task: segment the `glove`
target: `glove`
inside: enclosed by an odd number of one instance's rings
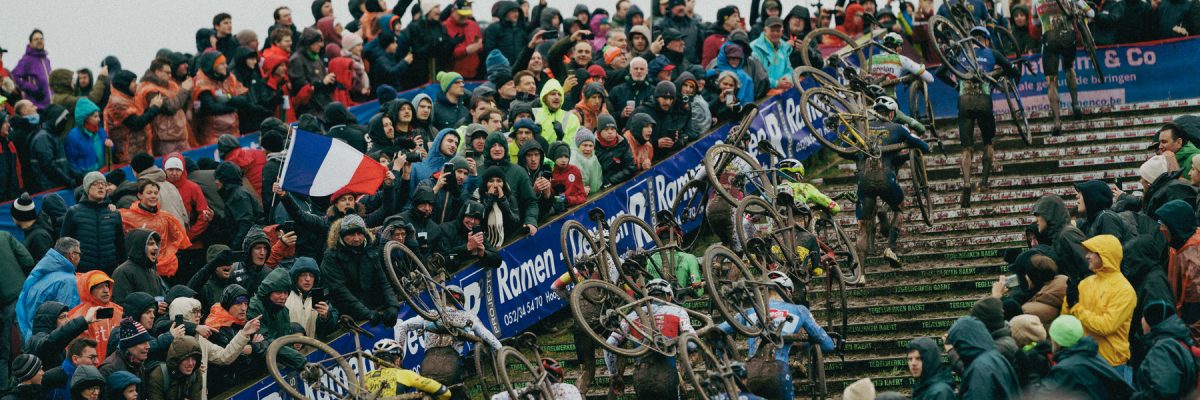
[[[368,323],[371,325],[379,325],[385,318],[385,313],[382,311],[375,311],[369,319]]]
[[[1078,303],[1079,299],[1079,294],[1077,286],[1073,285],[1068,285],[1067,292],[1067,299],[1068,309],[1072,308],[1076,304]]]
[[[461,43],[465,42],[465,37],[463,34],[459,34],[455,36],[449,41],[454,45],[456,46]]]
[[[562,141],[565,135],[565,133],[561,123],[555,120],[552,124],[558,141]]]
[[[388,328],[392,328],[398,323],[398,318],[395,317],[396,313],[394,312],[386,312],[382,312],[385,316],[382,320],[383,325]],[[387,317],[389,314],[392,317]]]

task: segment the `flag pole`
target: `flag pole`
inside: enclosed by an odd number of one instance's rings
[[[279,183],[282,187],[282,179],[288,163],[287,162],[291,155],[291,149],[290,145],[296,128],[294,125],[289,125],[288,135],[285,139],[284,147],[288,152],[283,163],[281,165],[274,182]],[[272,187],[272,200],[269,208],[265,211],[269,219],[274,207],[278,200],[279,196],[274,193]]]

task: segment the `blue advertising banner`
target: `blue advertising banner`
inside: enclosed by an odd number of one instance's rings
[[[655,211],[671,208],[676,194],[692,179],[703,172],[702,159],[706,150],[725,139],[731,124],[721,127],[632,179],[611,189],[593,201],[540,228],[537,233],[512,243],[499,251],[502,262],[496,269],[485,269],[472,266],[454,275],[449,281],[463,288],[466,295],[465,308],[475,314],[500,338],[512,337],[565,307],[567,303],[552,292],[550,285],[567,270],[563,254],[570,250],[561,248],[560,239],[563,224],[569,221],[578,221],[593,231],[596,225],[588,219],[587,213],[594,208],[604,209],[610,223],[621,215],[632,215],[653,225]],[[793,158],[804,159],[819,150],[820,144],[803,129],[798,91],[791,90],[761,102],[757,116],[750,125],[750,149],[765,140]],[[235,399],[278,399],[276,382],[267,378],[236,394]],[[404,362],[406,368],[418,368],[424,349],[423,337],[417,332],[411,332],[403,339],[407,352]],[[649,238],[636,234],[628,226],[614,233],[621,248],[649,248]],[[345,335],[330,344],[338,352],[353,352],[353,339]],[[382,327],[367,326],[379,338],[396,336]],[[400,316],[402,320],[417,315],[404,305]],[[363,348],[369,349],[373,341],[363,338]],[[697,225],[684,226],[689,231]]]
[[[1086,52],[1079,50],[1073,67],[1076,74],[1080,104],[1084,107],[1098,107],[1149,101],[1195,97],[1200,91],[1200,80],[1191,78],[1195,73],[1196,54],[1200,49],[1200,36],[1162,41],[1102,47],[1097,49],[1097,57],[1103,68],[1104,82],[1100,80]],[[1023,72],[1018,89],[1027,113],[1038,112],[1049,112],[1048,83],[1044,73],[1040,54],[1026,55],[1030,66]],[[957,114],[957,91],[939,80],[930,86],[929,98],[942,100],[934,102],[934,113],[939,118],[955,118]],[[1065,72],[1058,71],[1057,81],[1061,109],[1069,109],[1071,99],[1067,88]],[[1008,109],[1003,93],[994,93],[993,104],[997,114]],[[907,87],[903,87],[896,93],[902,110],[908,112]]]

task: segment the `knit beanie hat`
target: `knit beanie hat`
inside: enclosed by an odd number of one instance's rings
[[[235,305],[240,304],[246,304],[250,302],[249,294],[245,288],[238,284],[229,284],[222,292],[220,303],[221,307],[227,311]]]
[[[127,317],[122,320],[119,328],[120,336],[120,340],[118,344],[121,350],[126,350],[142,343],[149,342],[152,338],[143,325],[135,321],[131,317]]]
[[[440,85],[441,90],[444,92],[454,83],[462,80],[463,78],[459,73],[451,71],[445,71],[443,72],[437,72],[436,78]]]
[[[499,49],[493,49],[488,54],[485,60],[485,70],[492,71],[494,68],[502,66],[511,68],[510,62]]]
[[[1154,327],[1176,313],[1172,304],[1166,301],[1160,300],[1156,300],[1150,302],[1144,306],[1142,314],[1149,326]]]
[[[1152,157],[1141,165],[1138,170],[1138,175],[1143,179],[1149,182],[1154,182],[1159,176],[1168,171],[1168,162],[1164,156],[1160,155],[1157,155]]]
[[[104,179],[110,184],[116,186],[121,184],[127,181],[127,177],[123,169],[116,169],[104,175]]]
[[[1081,322],[1075,317],[1071,315],[1061,315],[1054,320],[1048,333],[1052,340],[1061,347],[1073,347],[1083,336],[1084,332]]]
[[[181,158],[175,157],[171,157],[164,160],[164,170],[176,169],[181,170],[185,169],[185,166]]]
[[[268,131],[264,130],[260,140],[260,144],[264,150],[270,153],[280,152],[284,150],[285,140],[284,134],[276,131]]]
[[[615,119],[609,114],[605,113],[598,116],[597,131],[610,127],[616,128],[617,126]],[[578,138],[578,132],[577,135]]]
[[[395,88],[389,85],[385,84],[379,86],[376,90],[376,96],[378,99],[380,104],[384,104],[389,102],[397,98],[397,92]]]
[[[1005,322],[1003,316],[1003,307],[1002,303],[998,298],[992,297],[986,297],[974,303],[970,310],[970,315],[975,317],[981,321],[989,331],[994,331],[1003,327]]]
[[[1011,328],[1011,336],[1017,342],[1018,347],[1022,347],[1028,344],[1045,340],[1047,334],[1045,329],[1038,317],[1030,314],[1023,314],[1014,317],[1010,322]]]
[[[577,131],[575,138],[576,149],[584,142],[591,142],[595,145],[596,139],[595,134],[590,130],[585,127],[580,127]],[[602,118],[605,115],[601,115]]]
[[[363,40],[361,36],[348,34],[343,34],[340,46],[342,50],[349,51],[356,46],[363,44]]]
[[[667,81],[661,81],[656,85],[655,90],[654,97],[659,98],[675,98],[676,89],[674,83]]]
[[[16,384],[33,378],[42,368],[42,363],[40,359],[34,355],[30,354],[21,354],[12,361],[12,373]]]
[[[421,12],[421,16],[423,17],[429,14],[433,9],[439,5],[436,0],[420,0],[419,4]]]
[[[28,193],[22,193],[20,197],[15,200],[11,208],[11,215],[15,221],[31,221],[37,219],[37,214],[34,202]]]
[[[843,400],[874,400],[876,396],[875,388],[870,378],[863,378],[851,384],[844,389],[843,394]]]
[[[139,174],[150,167],[154,166],[154,157],[148,154],[143,152],[135,154],[130,162],[130,166],[135,174]]]
[[[341,226],[339,230],[339,235],[346,235],[357,231],[358,232],[366,233],[367,229],[365,221],[361,217],[356,214],[348,214],[341,221]]]
[[[563,142],[559,141],[551,144],[548,153],[550,160],[556,160],[564,157],[569,158],[571,150],[569,146]]]
[[[97,171],[93,171],[86,174],[82,181],[82,187],[85,191],[94,183],[103,181],[107,183],[105,176],[101,173]]]
[[[616,58],[621,55],[623,51],[621,48],[614,46],[609,46],[603,53],[603,58],[606,65],[611,65]]]

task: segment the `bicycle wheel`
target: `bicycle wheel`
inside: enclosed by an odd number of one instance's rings
[[[314,397],[346,399],[355,399],[367,394],[365,388],[360,385],[358,374],[366,372],[353,370],[345,357],[323,342],[303,335],[289,335],[273,340],[267,350],[266,363],[271,376],[280,387],[291,396],[298,398],[310,398]],[[288,367],[281,369],[279,352],[284,351],[296,351],[294,345],[304,346],[298,351],[309,360],[315,359],[299,369]],[[299,375],[299,379],[306,385],[298,385],[294,375]],[[312,394],[305,394],[306,389],[312,390]],[[285,346],[289,350],[282,350]]]
[[[1011,80],[1006,78],[1001,79],[1000,88],[1004,94],[1012,121],[1016,127],[1023,141],[1028,145],[1033,145],[1033,139],[1030,129],[1026,112],[1016,87]]]
[[[602,280],[613,282],[617,272],[607,260],[599,253],[608,250],[601,246],[585,227],[579,221],[571,220],[563,224],[560,236],[560,242],[564,257],[569,271],[576,270],[588,276],[593,272],[598,273]],[[606,269],[601,263],[610,264]]]
[[[1012,59],[1024,55],[1028,49],[1023,48],[1012,33],[1006,28],[999,26],[992,27],[992,47],[1007,58]]]
[[[717,358],[707,344],[694,333],[687,333],[680,336],[677,343],[679,354],[678,360],[681,365],[681,369],[688,382],[692,387],[696,400],[707,400],[719,393],[728,393],[731,399],[736,399],[739,392],[733,374],[731,366]],[[691,356],[698,356],[698,363],[694,365]]]
[[[629,339],[630,334],[623,334],[623,326],[628,326],[631,332],[638,331],[647,326],[654,327],[653,318],[646,313],[643,307],[633,307],[635,300],[627,293],[611,283],[595,280],[588,280],[576,286],[570,297],[572,311],[577,323],[592,339],[611,352],[627,357],[641,356],[652,349],[648,346],[644,346],[634,340],[624,340],[616,345],[608,344],[607,339],[614,332],[621,333]],[[598,310],[598,318],[590,321],[587,308]],[[633,318],[628,314],[633,313]]]
[[[820,28],[814,30],[804,37],[801,49],[819,48],[818,46],[828,39],[832,42],[842,42],[844,46],[838,49],[828,57],[836,57],[845,61],[847,67],[864,68],[869,60],[865,56],[860,44],[844,33],[835,29],[829,28]],[[823,65],[826,63],[817,64],[811,58],[810,51],[801,51],[802,59],[805,66],[814,67]],[[865,38],[870,39],[870,35],[866,35]]]
[[[465,381],[469,386],[473,382],[479,386],[483,393],[494,393],[500,391],[503,386],[499,379],[500,373],[496,368],[496,357],[488,346],[481,346],[477,345],[472,348],[472,357],[475,370],[474,376],[468,376]]]
[[[823,70],[809,66],[799,66],[794,69],[792,75],[793,81],[799,86],[804,86],[800,84],[811,79],[820,87],[833,86],[838,87],[842,86],[838,80]],[[805,86],[808,88],[813,86]]]
[[[710,227],[705,215],[708,203],[709,185],[705,179],[694,179],[677,192],[672,204],[672,215],[679,221],[681,226],[687,226],[695,221],[700,221],[696,231],[690,234],[690,240],[687,234],[681,244],[681,249],[690,251],[699,237],[704,234],[704,229]]]
[[[775,190],[770,171],[765,171],[757,160],[740,148],[726,144],[717,144],[708,149],[703,160],[707,178],[710,184],[721,197],[733,205],[740,201],[739,194],[754,194],[773,195]]]
[[[868,127],[863,108],[853,102],[847,100],[838,93],[826,88],[816,88],[805,91],[801,99],[802,120],[806,128],[823,146],[843,155],[854,155],[860,152],[870,154],[865,142],[861,142],[861,138],[868,134]],[[858,143],[847,143],[843,147],[844,138],[853,138],[857,136],[860,139],[850,139]]]
[[[929,95],[928,86],[923,80],[916,80],[913,84],[909,86],[909,116],[928,127],[928,132],[927,137],[932,137],[937,138],[936,117],[933,109],[933,105]]]
[[[716,304],[718,311],[735,330],[747,336],[759,336],[764,330],[763,321],[768,320],[765,299],[758,272],[748,267],[735,253],[723,246],[715,244],[706,249],[702,262],[706,288],[711,295],[712,302]]]
[[[436,320],[438,312],[442,309],[440,302],[440,288],[421,260],[407,246],[395,241],[389,241],[384,248],[385,271],[394,289],[400,297],[404,299],[414,311],[427,320]],[[392,260],[392,255],[399,250],[402,260]]]
[[[803,250],[797,249],[801,242],[800,237],[805,229],[797,227],[774,206],[760,197],[754,196],[743,199],[738,206],[735,219],[742,226],[735,226],[735,232],[752,264],[762,271],[781,270],[803,282],[807,282],[811,276],[802,264],[803,258],[798,254]]]
[[[643,297],[644,295],[644,282],[640,278],[644,278],[649,268],[653,268],[658,264],[650,263],[650,257],[653,249],[662,248],[663,243],[653,228],[644,220],[632,215],[626,214],[618,217],[613,221],[609,229],[611,237],[609,241],[609,248],[622,279]],[[664,271],[656,269],[659,276],[673,283],[673,279],[668,279],[667,274],[673,276],[674,270]]]
[[[864,268],[863,261],[855,248],[855,244],[836,220],[827,211],[823,210],[812,218],[810,224],[810,230],[818,239],[827,250],[833,252],[836,259],[837,271],[842,274],[842,281],[854,285],[858,285],[864,282]],[[827,275],[835,271],[826,271]]]
[[[823,400],[828,398],[828,391],[825,373],[825,364],[823,358],[823,353],[820,346],[810,345],[809,359],[808,378],[812,387],[812,400]]]
[[[916,149],[909,151],[910,164],[912,168],[912,181],[914,201],[921,214],[923,221],[927,227],[932,227],[932,206],[931,191],[929,187],[926,166],[923,153]]]
[[[936,51],[943,62],[959,79],[970,80],[975,78],[974,72],[977,68],[972,67],[975,57],[971,42],[966,34],[955,24],[945,17],[935,15],[929,21],[929,31]]]
[[[841,279],[842,273],[837,265],[830,265],[831,270],[826,273],[824,285],[825,290],[821,293],[820,298],[816,299],[825,309],[825,324],[823,325],[826,330],[837,333],[840,337],[845,338],[848,324],[847,302],[844,283]]]
[[[551,400],[553,399],[545,372],[541,369],[540,365],[533,364],[519,351],[514,348],[507,346],[500,350],[500,355],[495,358],[496,368],[501,382],[510,399],[518,399],[518,387],[514,387],[514,382],[527,382],[531,385],[536,385],[538,390],[544,399]],[[520,380],[514,379],[517,375],[513,374],[508,366],[515,365],[519,370],[528,371],[527,379]]]

